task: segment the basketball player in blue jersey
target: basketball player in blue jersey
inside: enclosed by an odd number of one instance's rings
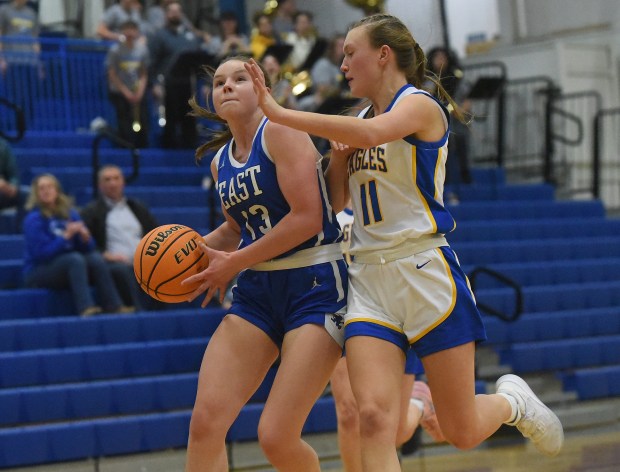
[[[331,203],[337,212],[351,196],[354,213],[351,250],[354,259],[349,269],[349,294],[345,325],[346,350],[351,386],[359,408],[363,471],[400,471],[394,447],[406,350],[411,346],[422,360],[443,434],[450,443],[461,449],[474,448],[504,424],[514,425],[546,455],[557,455],[563,444],[563,428],[557,416],[539,400],[523,379],[509,374],[498,379],[496,394],[475,395],[474,362],[475,344],[486,336],[469,284],[443,234],[455,229],[455,222],[444,207],[442,196],[449,129],[449,112],[443,104],[420,89],[426,78],[425,55],[404,24],[394,16],[379,14],[363,18],[348,31],[344,47],[345,56],[341,66],[354,97],[365,97],[372,104],[357,117],[326,115],[283,109],[268,94],[261,72],[253,62],[248,65],[265,115],[273,121],[332,141],[335,148],[328,170]],[[445,93],[441,97],[454,103]]]
[[[319,155],[307,134],[268,121],[260,108],[250,75],[244,67],[245,58],[227,58],[214,72],[212,94],[215,115],[193,103],[195,114],[226,122],[227,128],[196,151],[199,158],[207,149],[218,149],[211,166],[226,222],[205,237],[206,245],[200,245],[209,258],[209,267],[185,282],[201,281],[200,288],[191,295],[191,300],[206,292],[203,307],[219,291],[221,300],[230,280],[239,273],[233,292],[232,305],[208,344],[200,370],[197,394],[190,425],[186,471],[228,471],[225,442],[226,434],[244,405],[260,385],[269,369],[280,355],[280,364],[258,425],[259,442],[268,460],[278,471],[319,472],[318,454],[301,438],[302,428],[312,407],[323,392],[342,352],[343,330],[339,311],[345,311],[347,290],[347,269],[340,248],[341,231],[329,203]]]

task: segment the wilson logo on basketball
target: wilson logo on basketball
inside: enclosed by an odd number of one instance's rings
[[[187,301],[189,296],[200,286],[200,282],[195,282],[191,284],[183,284],[184,280],[205,270],[209,264],[208,257],[200,248],[198,243],[204,240],[201,235],[191,228],[184,225],[168,224],[157,227],[143,237],[135,251],[133,264],[135,276],[141,287],[147,294],[158,300],[169,303],[175,303]]]
[[[158,251],[161,246],[169,236],[175,232],[181,229],[185,229],[185,226],[179,225],[171,227],[165,231],[160,232],[151,240],[147,249],[145,252],[145,255],[152,256],[156,256]]]

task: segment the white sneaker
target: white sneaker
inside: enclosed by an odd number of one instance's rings
[[[563,427],[557,416],[539,400],[524,380],[515,375],[508,374],[499,378],[496,383],[496,392],[509,395],[516,400],[518,407],[517,417],[513,422],[508,424],[516,426],[523,436],[532,440],[537,449],[545,455],[554,456],[560,452],[564,439]]]

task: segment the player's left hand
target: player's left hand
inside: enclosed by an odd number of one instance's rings
[[[187,297],[190,302],[206,291],[206,296],[200,305],[204,309],[219,290],[219,300],[222,304],[228,286],[233,277],[240,271],[234,266],[231,253],[212,249],[202,242],[198,242],[199,247],[207,257],[209,262],[209,266],[201,272],[184,280],[181,285],[190,284],[200,282],[199,287]]]
[[[348,158],[350,154],[355,150],[349,146],[349,145],[332,140],[329,140],[330,145],[331,149],[331,156],[336,159],[341,158]]]

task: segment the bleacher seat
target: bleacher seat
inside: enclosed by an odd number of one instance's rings
[[[171,305],[159,311],[124,316],[104,315],[83,319],[75,316],[69,292],[23,288],[20,282],[24,240],[20,234],[1,234],[0,239],[0,441],[0,468],[181,447],[186,446],[191,412],[195,398],[199,366],[207,343],[224,316],[224,309],[201,309],[195,304]],[[503,362],[517,372],[559,372],[566,390],[575,390],[581,398],[601,398],[620,394],[620,231],[620,220],[607,219],[601,201],[554,201],[554,188],[548,184],[508,185],[502,168],[472,168],[474,184],[460,188],[460,205],[447,205],[458,223],[455,231],[447,236],[467,273],[482,264],[506,275],[522,285],[525,312],[514,324],[486,316],[488,339],[486,345],[495,349]],[[205,234],[211,226],[210,191],[203,188],[203,178],[210,176],[208,158],[197,167],[191,150],[176,151],[141,149],[139,178],[128,184],[127,194],[148,204],[160,223],[183,223]],[[92,198],[91,133],[34,133],[15,147],[24,184],[37,173],[52,171],[81,206]],[[278,368],[274,366],[229,431],[226,439],[231,443],[256,440],[258,421]],[[480,301],[508,312],[514,307],[514,293],[493,279],[479,276],[475,294]],[[316,403],[303,430],[307,433],[333,431],[337,427],[333,399],[328,394]],[[100,162],[120,165],[130,175],[131,157],[127,150],[115,149],[105,139],[99,151]],[[14,233],[12,215],[0,215],[0,233]],[[485,392],[485,381],[476,381],[476,392]],[[221,222],[218,204],[213,217]]]

